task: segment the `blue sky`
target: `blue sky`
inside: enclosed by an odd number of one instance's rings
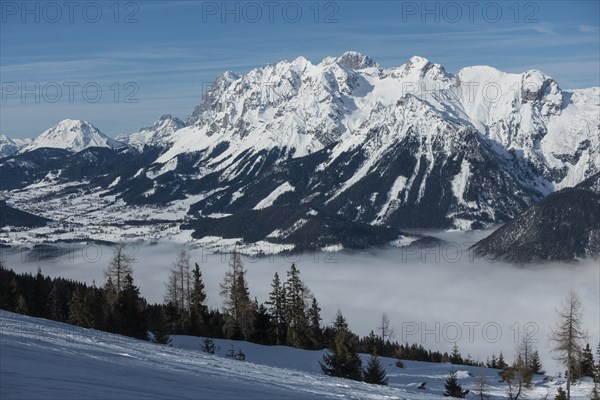
[[[228,70],[244,73],[255,67],[302,55],[315,63],[327,56],[340,54],[347,50],[356,50],[369,56],[385,67],[402,65],[411,55],[423,56],[453,72],[470,65],[489,65],[511,72],[539,69],[552,76],[566,89],[600,86],[600,1],[459,1],[455,2],[389,1],[178,1],[78,1],[72,6],[65,2],[28,2],[0,0],[0,75],[2,95],[0,102],[0,132],[11,137],[33,137],[65,118],[86,119],[110,136],[135,131],[154,122],[161,114],[170,113],[185,119],[202,97],[202,91],[218,73]]]

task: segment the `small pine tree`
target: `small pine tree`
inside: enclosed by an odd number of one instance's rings
[[[540,359],[538,350],[534,350],[531,355],[530,359],[529,360],[529,368],[532,374],[543,375],[547,372],[543,369]]]
[[[568,400],[567,395],[563,388],[561,387],[559,387],[557,391],[557,393],[554,399],[557,400]]]
[[[600,400],[600,390],[598,389],[598,385],[596,384],[593,389],[591,395],[591,400]]]
[[[145,301],[141,296],[138,287],[134,285],[133,277],[127,273],[124,278],[123,288],[119,296],[116,307],[118,333],[128,336],[137,338],[147,340],[148,325],[146,305]]]
[[[268,310],[264,304],[259,304],[255,297],[254,307],[255,311],[254,320],[254,331],[252,337],[252,341],[259,344],[268,345],[272,344],[273,334],[272,332],[271,317]]]
[[[227,338],[249,340],[252,336],[254,325],[254,305],[250,298],[249,290],[246,280],[246,271],[242,263],[240,254],[234,248],[230,261],[230,270],[226,272],[224,279],[220,286],[222,295],[224,299],[224,312],[225,322],[223,328],[223,332]]]
[[[304,284],[300,277],[300,271],[293,263],[287,273],[287,280],[285,284],[286,296],[285,302],[286,306],[287,338],[287,345],[298,348],[305,348],[309,341],[309,322],[306,313],[305,301],[307,297],[308,292]]]
[[[154,327],[151,331],[153,336],[153,342],[166,345],[171,343],[172,339],[169,335],[168,325],[166,321],[165,315],[162,306],[158,311],[153,317],[153,323]]]
[[[329,352],[323,355],[323,360],[320,364],[323,372],[327,375],[356,380],[358,381],[362,379],[362,363],[357,351],[358,343],[354,334],[349,329],[346,321],[339,310],[335,322],[336,332],[333,345]]]
[[[496,369],[497,367],[497,360],[495,354],[492,354],[492,357],[490,361],[489,359],[486,365],[488,368]]]
[[[206,324],[207,308],[204,303],[206,299],[205,286],[202,278],[202,274],[199,266],[196,262],[192,274],[192,289],[190,295],[190,333],[194,335],[205,333],[203,330]]]
[[[580,370],[580,376],[585,376],[594,378],[595,376],[594,370],[595,368],[593,354],[589,342],[583,349],[580,365],[579,372]]]
[[[497,358],[496,368],[502,370],[509,366],[508,365],[505,361],[504,358],[502,351],[499,354],[498,360]]]
[[[309,326],[309,338],[311,342],[311,347],[315,349],[320,349],[323,340],[322,335],[323,337],[321,326],[320,327],[321,318],[320,313],[321,309],[315,297],[312,297],[312,302],[307,314]]]
[[[458,383],[456,371],[452,369],[444,385],[445,389],[444,394],[445,397],[464,398],[469,391],[467,390],[463,390],[462,386]]]
[[[452,352],[450,358],[450,362],[453,364],[463,364],[463,360],[458,347],[456,343],[455,343],[453,347]]]
[[[233,345],[232,344],[228,350],[227,350],[226,354],[226,358],[234,358],[235,354],[235,350]]]
[[[211,338],[206,337],[208,338],[204,338],[202,343],[201,350],[206,353],[210,354],[214,354],[215,352],[215,347],[214,340]]]
[[[369,359],[368,365],[366,370],[364,373],[364,380],[366,383],[382,385],[388,385],[388,379],[385,370],[382,365],[377,355],[376,351],[373,351]]]
[[[245,353],[240,349],[239,348],[237,353],[236,353],[234,358],[239,361],[245,361],[246,357],[245,358]]]
[[[285,345],[287,342],[287,334],[286,311],[285,304],[286,296],[285,289],[280,280],[279,275],[276,271],[273,281],[271,285],[272,289],[269,295],[269,299],[266,302],[271,318],[276,345]]]
[[[33,290],[32,295],[30,312],[32,316],[45,318],[47,315],[47,303],[48,295],[46,279],[43,275],[40,268],[38,267],[33,286]]]

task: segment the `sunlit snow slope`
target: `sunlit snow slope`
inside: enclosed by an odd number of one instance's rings
[[[0,311],[0,398],[7,399],[200,399],[316,399],[337,398],[360,399],[442,399],[442,386],[451,366],[442,364],[406,362],[404,370],[394,367],[392,359],[382,359],[390,378],[390,388],[327,377],[320,373],[317,362],[322,356],[321,351],[306,351],[282,347],[266,347],[243,342],[217,340],[218,354],[223,354],[231,345],[245,352],[247,361],[243,362],[206,354],[199,351],[201,338],[175,337],[173,347],[160,345],[41,319]],[[529,394],[531,398],[542,398],[548,393],[553,394],[561,382],[552,381],[542,382],[541,377],[537,377],[535,386]],[[459,382],[465,387],[472,389],[480,372],[477,368],[457,366]],[[494,398],[502,398],[503,386],[497,382],[496,370],[482,369],[489,383],[487,391]],[[591,383],[575,385],[573,398],[583,399],[591,389]],[[427,382],[425,390],[415,389],[421,382]]]

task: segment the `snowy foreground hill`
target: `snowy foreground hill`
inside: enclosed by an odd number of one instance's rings
[[[402,399],[411,400],[443,398],[443,385],[451,365],[406,361],[404,369],[396,368],[393,359],[383,359],[390,381],[390,387],[384,387],[324,376],[319,369],[318,363],[323,352],[301,350],[284,347],[268,347],[242,342],[217,340],[217,355],[209,355],[199,351],[201,339],[196,337],[174,337],[173,346],[164,346],[51,321],[24,316],[0,310],[0,398],[5,399],[173,399],[319,399],[336,398],[359,399]],[[504,398],[504,385],[498,382],[496,370],[462,366],[456,366],[460,384],[469,389],[474,388],[482,371],[488,384],[485,391],[494,399]],[[558,386],[565,382],[560,379],[535,376],[533,389],[529,391],[526,398],[533,399],[553,398]],[[574,385],[572,399],[588,399],[592,388],[590,381]],[[246,354],[246,362],[222,357],[232,345]],[[416,388],[423,382],[427,382],[425,391]],[[479,398],[472,392],[466,398]]]

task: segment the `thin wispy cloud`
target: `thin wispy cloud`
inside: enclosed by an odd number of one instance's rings
[[[498,22],[493,23],[477,8],[473,22],[464,16],[454,23],[439,3],[440,15],[424,16],[419,12],[408,15],[402,3],[379,1],[365,3],[354,1],[336,3],[334,23],[324,23],[325,9],[316,14],[307,7],[299,23],[291,23],[277,13],[274,22],[251,23],[243,19],[224,18],[220,13],[206,17],[202,2],[190,1],[153,2],[139,1],[135,24],[114,23],[108,8],[108,18],[97,24],[90,24],[80,19],[72,23],[21,23],[20,19],[12,19],[0,26],[0,72],[3,82],[97,82],[104,86],[114,83],[137,82],[146,101],[164,100],[163,109],[186,115],[190,113],[201,95],[201,86],[227,70],[244,73],[262,65],[304,56],[316,64],[325,57],[338,55],[348,50],[359,50],[386,67],[400,66],[412,55],[424,56],[454,72],[467,65],[489,65],[511,72],[519,72],[521,66],[539,69],[551,75],[565,88],[600,86],[600,78],[593,67],[600,66],[598,5],[587,2],[537,2],[538,10],[521,7],[517,16],[506,5]],[[48,128],[46,121],[31,112],[24,129],[7,110],[5,101],[0,110],[0,129],[18,137]],[[149,110],[146,115],[109,126],[108,131],[113,132],[130,125],[146,126],[156,118],[154,110]],[[73,115],[73,104],[62,104],[51,106],[58,115]],[[13,97],[10,109],[22,108],[25,115],[32,106]],[[90,120],[107,118],[105,112],[98,111]],[[112,121],[121,118],[121,113],[111,109]],[[531,13],[536,23],[524,23]]]

